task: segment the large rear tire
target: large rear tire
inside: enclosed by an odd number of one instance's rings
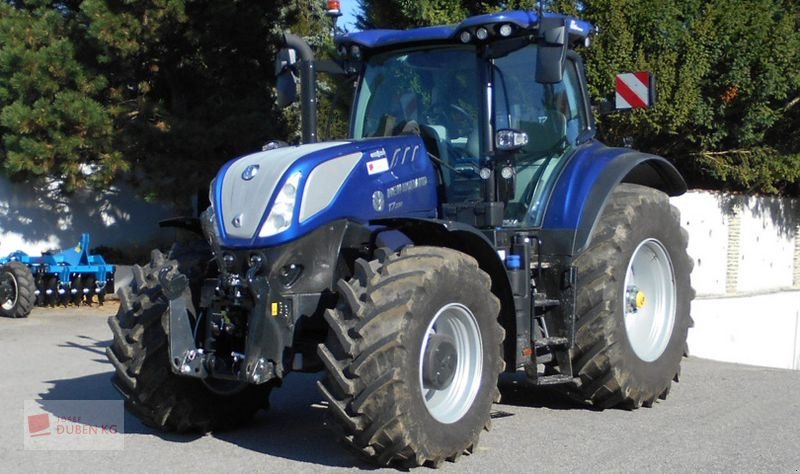
[[[20,262],[13,261],[1,266],[0,267],[0,285],[3,285],[4,291],[8,295],[4,301],[0,302],[0,315],[13,318],[26,318],[31,312],[36,300],[36,285],[32,274],[29,268]]]
[[[618,406],[629,408],[652,405],[657,398],[666,398],[673,380],[677,381],[682,357],[686,354],[686,337],[691,324],[690,306],[694,293],[690,284],[691,261],[686,250],[689,235],[681,228],[678,210],[671,206],[667,196],[658,190],[633,184],[620,184],[614,189],[592,234],[590,246],[574,261],[578,272],[576,337],[572,356],[574,373],[579,376],[578,391],[582,398],[602,408]]]
[[[130,285],[119,289],[120,306],[117,315],[110,317],[108,322],[113,334],[113,343],[105,352],[115,369],[113,383],[125,399],[125,406],[147,425],[165,431],[183,432],[187,431],[204,432],[236,427],[250,420],[258,409],[267,408],[271,384],[249,385],[229,395],[220,395],[209,390],[201,380],[177,375],[171,371],[168,351],[169,304],[160,286],[158,275],[162,267],[169,265],[182,271],[200,266],[210,258],[208,252],[188,253],[184,250],[173,251],[181,260],[167,260],[161,252],[153,250],[149,265],[133,267],[133,279]]]
[[[325,315],[333,335],[318,351],[327,369],[327,377],[318,385],[329,404],[329,419],[345,441],[373,461],[383,465],[396,462],[408,467],[425,464],[437,466],[445,460],[453,460],[476,446],[481,429],[488,429],[490,405],[498,400],[497,379],[504,366],[501,349],[504,333],[497,320],[501,303],[490,291],[491,281],[471,257],[451,249],[432,247],[410,247],[397,254],[385,252],[375,261],[356,261],[356,275],[349,281],[340,280],[338,286],[340,301],[336,309],[328,310]]]

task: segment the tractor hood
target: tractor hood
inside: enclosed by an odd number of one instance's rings
[[[279,245],[298,238],[331,221],[345,219],[366,223],[374,219],[397,217],[435,217],[437,212],[436,186],[437,182],[435,170],[421,139],[417,135],[352,141],[339,141],[284,147],[243,156],[228,163],[221,169],[212,183],[210,193],[215,234],[221,246],[235,248]]]

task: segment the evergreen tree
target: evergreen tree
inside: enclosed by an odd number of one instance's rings
[[[798,6],[789,1],[779,0],[648,1],[597,0],[581,3],[584,7],[581,13],[601,29],[594,44],[585,54],[592,95],[596,98],[610,97],[613,92],[613,75],[621,71],[648,70],[657,74],[659,101],[653,110],[601,117],[604,139],[620,144],[624,136],[631,136],[638,147],[672,158],[693,186],[765,192],[787,192],[800,177],[800,150],[787,139],[791,134],[781,137],[773,132],[792,124],[789,103],[800,94],[800,82],[795,64],[800,60],[800,35],[797,22]]]
[[[405,29],[423,26],[447,24],[460,22],[466,17],[485,12],[497,6],[497,2],[480,2],[460,0],[421,0],[417,1],[403,0],[358,0],[362,12],[357,17],[357,23],[360,28],[384,28]]]
[[[281,113],[275,108],[270,86],[273,80],[273,61],[280,38],[280,29],[275,27],[284,22],[288,10],[282,2],[263,2],[255,0],[232,2],[169,0],[152,0],[120,3],[108,0],[86,0],[81,2],[80,11],[88,33],[88,45],[96,54],[96,66],[111,78],[112,102],[108,104],[116,111],[116,125],[120,138],[117,145],[131,163],[134,172],[128,176],[152,196],[178,200],[204,187],[224,162],[238,155],[256,150],[270,138],[280,137],[286,134]]]
[[[285,26],[304,8],[303,2],[243,0],[235,2],[216,2],[208,0],[86,0],[80,1],[0,0],[0,131],[5,172],[20,179],[38,176],[59,179],[65,192],[87,184],[103,187],[119,176],[140,185],[143,193],[152,198],[188,202],[186,198],[205,186],[222,163],[240,154],[256,150],[268,139],[287,136],[284,116],[275,106],[271,87],[274,82],[273,63]]]
[[[82,35],[74,19],[76,12],[68,1],[53,5],[45,1],[0,2],[0,156],[3,168],[13,179],[37,180],[47,177],[60,180],[63,190],[72,191],[87,184],[102,186],[128,167],[120,151],[114,147],[114,112],[105,106],[109,90],[109,78],[93,71],[80,61],[80,48],[74,40]]]

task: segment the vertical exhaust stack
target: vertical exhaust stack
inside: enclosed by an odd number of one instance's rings
[[[317,110],[316,87],[316,73],[313,53],[307,42],[300,37],[291,33],[287,32],[284,35],[284,41],[286,46],[297,51],[300,59],[299,63],[301,88],[301,116],[302,138],[303,143],[313,143],[317,142]]]

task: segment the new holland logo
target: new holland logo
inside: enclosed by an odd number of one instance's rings
[[[240,228],[242,224],[243,214],[238,214],[240,215],[235,216],[233,220],[232,221],[232,225],[236,228]]]
[[[259,170],[260,166],[257,164],[253,164],[246,167],[243,172],[241,176],[243,180],[248,181],[253,179],[257,174]]]

